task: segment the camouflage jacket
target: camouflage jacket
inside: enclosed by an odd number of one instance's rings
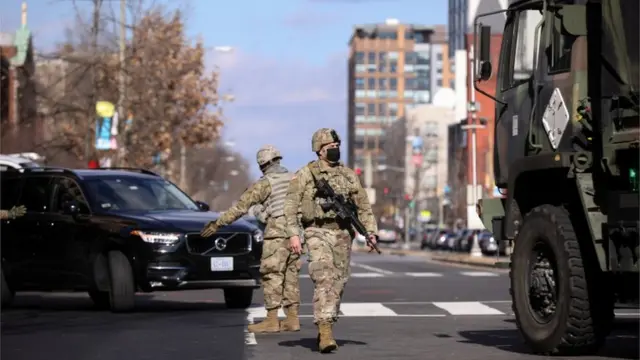
[[[287,236],[292,236],[300,233],[301,220],[303,224],[319,220],[335,220],[336,214],[332,211],[324,212],[321,207],[323,199],[315,196],[316,190],[311,171],[318,178],[325,178],[336,192],[352,199],[358,208],[358,217],[369,233],[377,233],[377,224],[370,205],[367,195],[354,171],[340,163],[336,166],[331,166],[323,160],[317,160],[311,162],[299,170],[293,178],[289,187],[284,207]],[[297,215],[300,210],[300,216]]]
[[[229,225],[249,212],[252,207],[258,205],[264,205],[271,194],[271,186],[269,180],[263,177],[247,189],[241,196],[238,202],[220,216],[216,222],[218,228]],[[266,215],[266,223],[264,239],[275,238],[282,238],[286,237],[285,228],[285,217],[272,218]],[[287,172],[287,169],[279,165],[275,165],[267,169],[267,173],[274,172]],[[260,211],[261,207],[257,207],[256,211]]]

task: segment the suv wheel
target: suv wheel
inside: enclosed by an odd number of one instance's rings
[[[97,309],[101,310],[105,310],[110,308],[110,296],[109,292],[92,289],[87,292],[94,303]]]
[[[15,293],[9,286],[5,278],[4,272],[0,268],[1,286],[0,292],[1,300],[1,304],[2,308],[6,308],[10,306],[13,300]]]
[[[253,297],[253,288],[229,288],[224,290],[224,295],[225,303],[228,308],[235,309],[245,309],[251,306]]]
[[[108,254],[110,281],[110,287],[109,298],[112,312],[125,312],[134,308],[135,298],[135,283],[131,264],[126,256],[121,251],[110,251]]]

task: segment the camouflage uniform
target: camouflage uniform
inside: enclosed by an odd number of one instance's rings
[[[26,214],[26,209],[24,206],[20,205],[21,206],[16,206],[12,207],[10,210],[0,210],[0,219],[4,220],[5,219],[14,219],[18,217],[20,217]]]
[[[300,300],[299,283],[299,273],[301,266],[300,256],[291,252],[288,248],[288,238],[285,231],[285,220],[283,210],[284,200],[291,178],[293,174],[279,164],[280,152],[271,146],[265,146],[258,151],[257,158],[258,163],[263,171],[264,176],[246,190],[238,202],[215,221],[207,225],[208,234],[212,234],[219,228],[230,224],[250,211],[255,216],[266,224],[260,270],[264,291],[265,307],[267,311],[267,318],[260,323],[249,326],[249,332],[263,332],[298,331],[300,327],[298,316],[298,312]],[[282,305],[288,317],[280,323],[278,319],[278,310]]]
[[[319,327],[318,344],[321,352],[329,352],[337,348],[332,333],[332,325],[337,321],[341,299],[350,273],[351,246],[355,233],[352,227],[339,221],[333,211],[324,212],[320,206],[326,200],[315,196],[316,190],[313,178],[325,178],[336,192],[352,199],[359,208],[358,217],[371,235],[377,232],[377,225],[365,191],[362,187],[355,172],[341,163],[331,164],[323,159],[310,162],[296,173],[290,184],[284,208],[287,225],[287,236],[292,237],[299,234],[301,225],[304,230],[305,245],[309,258],[309,273],[314,285],[313,307],[314,321]],[[339,138],[332,129],[320,129],[312,137],[312,149],[317,153],[327,144],[339,142]],[[300,222],[297,214],[300,210]]]

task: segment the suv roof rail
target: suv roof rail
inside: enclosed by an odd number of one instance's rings
[[[145,174],[155,176],[160,176],[154,172],[142,168],[124,167],[101,167],[94,170],[119,170],[132,171],[136,171]]]
[[[59,172],[71,174],[75,174],[73,171],[67,168],[59,167],[26,167],[24,168],[16,169],[17,171],[26,172]]]

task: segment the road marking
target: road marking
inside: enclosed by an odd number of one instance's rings
[[[375,278],[384,277],[384,275],[379,273],[354,273],[350,274],[350,277],[359,278]]]
[[[444,276],[440,273],[426,272],[408,272],[403,274],[407,275],[405,276],[416,277],[439,277]]]
[[[256,318],[265,318],[267,314],[266,308],[262,307],[252,307],[247,309],[248,315],[249,313],[248,317],[251,317],[252,320]],[[284,314],[284,312],[282,308],[278,310],[278,317],[283,318],[287,315]]]
[[[257,341],[254,333],[250,333],[247,328],[244,329],[245,335],[245,344],[248,345],[257,345]],[[248,311],[246,321],[247,319],[247,327],[249,324],[253,324],[253,317],[252,313]]]
[[[494,277],[499,276],[497,273],[489,272],[473,271],[475,272],[461,272],[461,274],[465,276],[476,277]]]
[[[382,274],[386,275],[390,275],[394,273],[393,272],[364,264],[357,263],[351,262],[351,266],[363,268],[363,269]]]
[[[640,313],[636,313],[618,312],[614,312],[615,316],[628,317],[639,317],[640,319]]]
[[[435,302],[432,304],[444,310],[453,315],[504,315],[504,313],[498,310],[483,304],[480,302]]]
[[[344,317],[368,317],[391,316],[397,316],[397,313],[385,306],[380,303],[344,303],[340,305],[340,311]]]

